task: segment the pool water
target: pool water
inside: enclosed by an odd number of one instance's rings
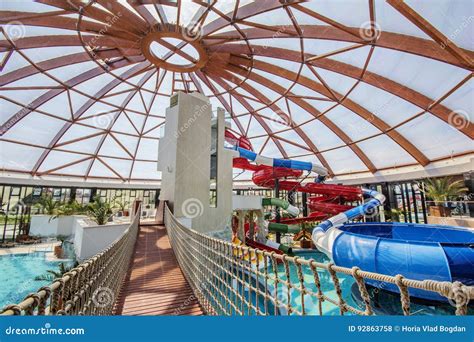
[[[291,301],[291,305],[301,311],[302,307],[302,300],[304,301],[305,311],[307,315],[319,315],[319,307],[318,300],[315,296],[305,295],[303,300],[300,293],[297,289],[292,289],[290,295]],[[351,294],[351,288],[354,283],[354,279],[350,276],[342,274],[338,274],[339,283],[341,288],[344,301],[349,305],[359,309],[363,309],[354,300]],[[325,269],[318,269],[318,273],[321,285],[321,289],[325,296],[332,299],[337,303],[339,299],[330,275]],[[313,273],[309,267],[302,267],[305,287],[316,293],[318,290],[315,284]],[[325,254],[316,251],[300,253],[298,256],[307,259],[313,259],[318,262],[323,263],[329,263],[329,260]],[[322,301],[322,315],[340,315],[339,307],[327,301]],[[298,276],[296,266],[290,267],[290,282],[298,287],[300,283]],[[278,285],[278,296],[287,301],[287,291],[286,286]],[[278,278],[286,280],[286,272],[283,264],[278,264]],[[344,313],[349,316],[352,313]]]
[[[36,281],[35,277],[45,274],[47,270],[51,270],[58,271],[59,264],[65,261],[51,261],[46,258],[46,252],[36,252],[28,254],[18,254],[14,255],[0,256],[0,309],[7,305],[21,302],[28,294],[36,291],[41,287],[47,285],[52,282],[47,280],[41,281]],[[67,259],[66,264],[71,265],[72,261]]]
[[[288,300],[288,290],[286,285],[279,283],[275,293],[275,284],[274,280],[268,280],[270,294],[272,298],[277,297],[279,303],[277,308],[270,302],[265,309],[265,301],[263,296],[252,291],[247,287],[243,288],[240,284],[233,282],[232,286],[245,297],[246,301],[258,306],[261,313],[266,313],[270,315],[287,315],[285,304]],[[368,287],[372,308],[375,315],[403,315],[399,294]],[[304,300],[305,315],[320,315],[318,299],[314,296],[307,294],[302,297],[298,288],[300,284],[296,267],[289,263],[290,282],[297,288],[292,288],[290,294],[291,306],[301,313]],[[343,299],[345,303],[364,312],[365,306],[358,292],[358,287],[353,278],[349,275],[338,273],[338,277]],[[448,303],[421,302],[415,298],[411,298],[410,309],[412,315],[453,315],[456,308]],[[338,303],[339,299],[330,274],[324,269],[317,269],[321,285],[321,289],[325,296]],[[308,266],[302,266],[303,275],[305,287],[313,292],[317,293],[313,272]],[[297,253],[299,257],[314,260],[321,263],[329,263],[327,256],[317,251]],[[321,315],[340,315],[339,306],[324,300],[321,304]],[[258,281],[247,274],[238,273],[240,277],[243,277],[245,282],[250,282],[254,287],[259,286],[260,291],[264,291],[264,277],[259,277]],[[234,296],[232,298],[245,314],[256,315],[255,310],[244,303]],[[279,280],[287,280],[285,267],[281,262],[276,266]],[[270,261],[268,272],[271,278],[275,275]],[[474,314],[474,308],[469,307],[469,314]],[[354,315],[350,312],[345,312],[344,315]]]
[[[239,311],[244,314],[253,315],[257,314],[255,307],[258,306],[260,313],[271,315],[287,315],[286,309],[284,304],[288,302],[288,290],[287,286],[279,282],[275,294],[274,269],[271,260],[268,260],[269,263],[267,271],[269,275],[267,282],[269,295],[272,299],[266,302],[263,294],[265,291],[265,280],[263,276],[263,270],[259,271],[262,273],[258,278],[237,268],[235,271],[237,277],[242,278],[245,284],[251,283],[253,288],[260,287],[259,294],[258,294],[248,286],[242,284],[234,279],[230,285],[245,299],[244,301],[228,290],[227,296],[230,301],[234,302]],[[301,313],[302,309],[302,301],[304,301],[305,311],[305,315],[319,315],[319,306],[318,299],[314,296],[307,294],[302,298],[301,294],[297,288],[292,288],[290,291],[291,306],[296,309]],[[320,269],[318,273],[324,295],[338,303],[339,299],[330,276],[326,269]],[[353,307],[360,308],[354,300],[351,294],[351,288],[354,281],[352,277],[341,274],[337,274],[345,302]],[[240,314],[236,310],[229,306],[227,301],[218,293],[211,293],[211,291],[206,294],[209,300],[216,308],[223,303],[226,307],[226,312],[232,314]],[[302,266],[305,287],[315,293],[318,291],[314,281],[314,275],[309,267]],[[338,306],[327,301],[321,303],[323,315],[340,315],[340,310]],[[306,253],[298,255],[307,259],[313,259],[322,263],[329,263],[328,259],[324,254],[317,252]],[[289,264],[290,278],[290,282],[296,287],[299,287],[300,283],[295,265]],[[278,279],[282,281],[287,281],[284,263],[278,263],[276,266]],[[220,283],[216,277],[214,285],[218,287]],[[275,296],[277,299],[277,308],[275,308],[274,301]],[[224,314],[224,311],[218,310],[218,314]],[[252,303],[252,307],[249,307],[248,303]],[[344,313],[348,315],[351,313]]]
[[[399,294],[387,291],[382,291],[372,287],[368,287],[369,294],[373,311],[375,315],[403,315]],[[410,305],[410,311],[412,315],[455,315],[455,306],[446,303],[424,302],[412,297]],[[364,311],[365,307],[358,291],[358,287],[353,278],[348,275],[337,273],[339,280],[343,298],[346,303],[355,308]],[[322,290],[325,295],[337,302],[339,300],[329,273],[325,270],[319,270],[319,276]],[[304,298],[305,310],[307,315],[319,315],[318,299],[306,294]],[[304,252],[298,256],[324,263],[329,263],[329,259],[325,254],[315,251]],[[310,269],[303,266],[305,286],[317,293],[317,288],[314,283],[314,277]],[[340,315],[339,308],[335,305],[326,301],[322,303],[322,315]],[[291,294],[291,305],[301,311],[302,303],[300,292],[295,288]],[[299,285],[299,280],[296,269],[293,266],[290,270],[290,280],[292,284]],[[278,264],[278,276],[286,280],[284,265]],[[287,302],[287,290],[280,285],[279,288],[283,295],[283,302]],[[469,314],[474,314],[474,309],[471,305],[468,309]],[[344,315],[353,315],[349,311]]]

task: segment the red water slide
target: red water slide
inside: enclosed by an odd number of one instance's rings
[[[274,188],[276,179],[281,190],[304,192],[313,195],[308,198],[307,206],[311,211],[308,217],[282,220],[281,223],[292,224],[308,221],[323,220],[353,207],[344,203],[358,201],[362,199],[361,188],[339,185],[316,183],[307,183],[303,184],[298,179],[303,175],[303,171],[269,166],[252,164],[246,158],[234,158],[233,165],[236,168],[253,171],[252,180],[257,186],[267,188]],[[227,141],[232,144],[249,150],[253,150],[250,142],[246,137],[241,136],[239,137],[227,129],[225,135]]]

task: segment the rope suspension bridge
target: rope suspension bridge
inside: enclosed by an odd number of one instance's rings
[[[430,280],[419,281],[405,278],[401,275],[391,276],[364,271],[356,267],[350,268],[340,267],[333,264],[268,252],[210,237],[183,226],[165,205],[164,212],[164,222],[175,259],[190,289],[190,298],[182,298],[182,306],[197,302],[204,313],[210,315],[292,315],[325,314],[325,305],[334,306],[339,314],[374,315],[373,299],[366,284],[369,279],[396,286],[400,293],[399,305],[404,315],[412,314],[410,288],[438,293],[454,306],[456,315],[467,315],[469,301],[474,299],[474,287],[466,286],[459,282],[441,282]],[[138,266],[133,261],[140,229],[140,210],[137,211],[128,229],[111,245],[105,250],[71,270],[50,284],[29,295],[20,303],[7,306],[0,311],[0,315],[97,315],[128,314],[118,302],[123,301],[124,289],[131,280],[128,275]],[[359,291],[362,305],[351,304],[344,297],[342,281],[348,277],[352,278]],[[166,314],[179,314],[184,310],[175,304],[175,310],[165,310]],[[143,308],[157,304],[150,299],[143,301]],[[323,279],[329,279],[333,287],[329,290],[322,283]],[[157,279],[147,278],[144,282],[151,282]],[[167,277],[157,273],[154,277]]]

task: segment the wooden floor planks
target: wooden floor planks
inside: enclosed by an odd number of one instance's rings
[[[160,225],[141,225],[139,234],[129,274],[118,299],[115,311],[117,315],[204,315],[202,310],[190,287],[180,269],[168,238],[165,227]]]

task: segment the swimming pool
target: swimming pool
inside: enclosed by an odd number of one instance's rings
[[[319,269],[318,273],[321,283],[321,290],[326,296],[337,302],[340,301],[329,273],[323,269]],[[343,297],[346,303],[354,307],[362,309],[354,300],[351,294],[351,288],[354,283],[354,279],[350,276],[343,274],[338,274],[338,276]],[[307,315],[319,315],[318,299],[306,294],[304,297],[305,310]],[[318,262],[323,263],[329,263],[329,260],[325,254],[315,251],[308,252],[296,253],[301,257],[308,259],[313,259]],[[302,268],[305,286],[316,293],[318,290],[314,282],[314,277],[312,271],[307,267]],[[340,315],[339,307],[327,301],[322,301],[322,311],[323,315]],[[291,299],[291,305],[301,310],[302,305],[302,299],[299,291],[292,288]],[[299,280],[296,268],[293,264],[290,268],[290,280],[292,284],[299,285]],[[286,280],[286,274],[283,264],[278,264],[278,277]],[[282,287],[279,291],[283,291],[286,297],[287,289]],[[345,314],[350,316],[350,313]]]
[[[10,255],[4,256],[0,256],[0,309],[6,305],[21,302],[25,296],[50,283],[48,280],[40,281],[36,281],[35,277],[45,274],[47,270],[58,270],[58,266],[62,261],[51,261],[46,258],[47,252],[33,252],[35,253]],[[72,260],[67,260],[66,263],[71,264]]]
[[[399,294],[367,286],[374,315],[403,315]],[[300,282],[295,265],[290,262],[289,266],[290,282],[297,288],[292,288],[290,294],[291,306],[301,312],[303,300],[306,315],[319,315],[319,306],[318,299],[306,293],[303,297],[298,289]],[[421,301],[411,297],[410,310],[411,314],[418,315],[454,315],[455,307],[447,303]],[[353,278],[349,275],[338,273],[339,284],[342,291],[342,297],[347,304],[362,311],[366,310],[365,305],[359,294],[358,287]],[[244,287],[234,281],[231,285],[245,297],[247,302],[258,303],[261,312],[265,312],[270,315],[278,314],[286,315],[286,308],[281,304],[277,310],[272,303],[265,309],[263,296],[256,295],[255,291],[249,291],[248,286]],[[323,269],[317,269],[323,294],[337,303],[339,299],[329,272]],[[288,299],[288,290],[286,285],[279,283],[275,294],[273,277],[274,273],[271,261],[268,270],[269,278],[268,283],[272,297],[276,296],[279,302],[285,304]],[[296,252],[297,256],[323,263],[329,263],[329,259],[325,254],[315,251]],[[317,292],[313,273],[309,267],[302,267],[304,284],[307,289]],[[340,310],[338,306],[328,301],[322,301],[321,306],[322,315],[340,315]],[[251,283],[254,287],[259,286],[262,292],[264,279],[260,276],[257,283],[255,277],[250,277],[246,274],[239,273],[247,283]],[[245,303],[241,302],[239,298],[233,298],[237,306],[246,314],[253,315],[257,313]],[[285,266],[280,263],[276,265],[278,279],[287,281]],[[474,314],[474,307],[468,307],[469,314]],[[345,312],[344,315],[354,315],[350,312]]]
[[[399,294],[386,291],[382,291],[372,287],[368,287],[369,294],[373,311],[375,315],[403,315]],[[411,298],[410,309],[411,314],[418,315],[454,315],[455,311],[455,306],[448,303],[434,302],[419,300],[415,298]],[[349,275],[338,273],[342,295],[345,302],[351,306],[364,311],[365,307],[359,293],[355,280]],[[321,269],[318,273],[321,283],[321,288],[326,296],[338,302],[338,297],[331,278],[328,272]],[[304,298],[305,309],[307,315],[319,315],[318,300],[306,294]],[[329,263],[329,259],[326,255],[317,251],[306,252],[306,251],[297,255],[306,259],[312,259],[322,263]],[[307,268],[303,268],[305,285],[313,291],[317,293],[317,290],[312,272]],[[339,308],[335,305],[326,301],[322,303],[322,311],[323,315],[340,315]],[[301,296],[298,290],[294,290],[291,294],[291,302],[293,306],[300,310],[302,305]],[[290,281],[294,284],[299,284],[299,280],[295,267],[290,267]],[[278,264],[278,277],[286,279],[285,271],[283,264]],[[474,309],[471,305],[468,309],[469,314],[474,314]],[[282,299],[286,303],[286,290],[282,289],[285,294]],[[352,315],[349,311],[344,315]]]

